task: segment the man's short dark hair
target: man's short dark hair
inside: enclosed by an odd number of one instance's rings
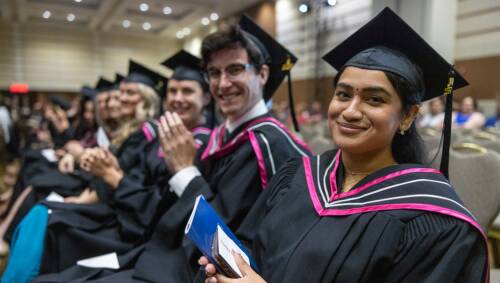
[[[259,48],[252,38],[250,40],[250,35],[244,31],[237,25],[231,25],[211,34],[204,38],[201,49],[202,63],[203,68],[206,69],[211,56],[216,52],[226,48],[233,49],[242,48],[246,50],[249,58],[249,63],[253,64],[257,71],[260,70],[261,66],[266,63],[267,58]]]

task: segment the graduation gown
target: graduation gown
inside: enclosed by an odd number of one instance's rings
[[[75,264],[76,260],[115,250],[124,252],[129,250],[134,246],[134,242],[143,235],[140,227],[145,223],[139,223],[128,217],[132,210],[142,210],[140,205],[120,210],[113,195],[113,191],[101,178],[93,178],[88,186],[97,192],[100,202],[96,204],[72,204],[42,201],[51,211],[47,228],[45,246],[41,269],[40,273],[56,272]],[[153,127],[152,123],[146,122],[139,130],[131,134],[118,149],[114,152],[126,177],[120,182],[120,186],[136,183],[150,185],[145,180],[142,168],[146,154],[153,146],[153,138],[144,130]]]
[[[134,267],[135,271],[132,275],[135,280],[141,280],[151,282],[163,282],[167,277],[172,282],[191,282],[198,266],[196,262],[199,254],[195,246],[184,237],[184,228],[193,207],[195,198],[201,193],[211,203],[225,222],[233,229],[237,229],[277,169],[291,157],[306,156],[310,154],[308,146],[293,136],[282,123],[267,115],[256,118],[242,125],[228,136],[223,125],[213,131],[206,149],[202,156],[202,170],[203,176],[198,176],[190,182],[182,195],[171,208],[162,217],[151,239],[146,245],[144,250]]]
[[[163,159],[163,153],[156,138],[156,130],[148,125],[148,129],[143,128],[146,139],[151,141],[146,147],[140,168],[144,176],[141,184],[127,176],[123,178],[108,203],[103,203],[92,205],[72,205],[56,203],[45,203],[53,210],[49,220],[44,258],[41,273],[58,272],[73,265],[74,268],[60,274],[52,274],[45,276],[41,276],[35,281],[44,282],[66,282],[70,280],[76,280],[81,275],[85,277],[93,274],[99,269],[82,271],[87,269],[76,265],[77,260],[114,252],[122,255],[120,259],[120,266],[126,267],[137,258],[137,254],[144,248],[140,245],[149,237],[159,218],[158,214],[168,209],[172,205],[173,195],[165,185],[170,175]],[[200,152],[204,149],[209,136],[210,130],[203,127],[193,128],[194,137]]]
[[[58,163],[48,161],[42,154],[40,150],[28,150],[23,158],[23,164],[19,175],[15,185],[13,195],[9,203],[9,211],[18,196],[29,186],[32,186],[33,190],[26,198],[23,202],[10,225],[4,237],[5,240],[9,241],[14,230],[18,224],[35,204],[46,197],[53,191],[63,196],[74,196],[79,195],[88,184],[92,175],[77,169],[75,172],[67,174],[61,173],[58,169]]]
[[[486,282],[488,267],[484,234],[471,213],[465,208],[451,185],[437,170],[411,164],[390,166],[367,176],[346,193],[340,193],[343,175],[340,151],[334,150],[318,156],[292,161],[278,173],[263,196],[247,219],[238,232],[240,238],[253,242],[253,254],[260,269],[259,273],[269,282]]]

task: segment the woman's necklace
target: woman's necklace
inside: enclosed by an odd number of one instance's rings
[[[343,181],[342,192],[344,193],[350,191],[352,187],[365,177],[371,173],[372,172],[356,172],[345,169],[345,177]]]

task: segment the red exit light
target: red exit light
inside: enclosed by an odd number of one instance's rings
[[[28,84],[19,83],[15,83],[10,85],[9,90],[12,93],[25,94],[29,92],[29,88]]]

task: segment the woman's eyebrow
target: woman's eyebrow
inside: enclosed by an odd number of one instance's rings
[[[367,87],[362,89],[362,92],[377,92],[382,93],[390,97],[391,96],[390,94],[385,88],[376,86],[371,86],[373,87]]]
[[[348,84],[343,82],[339,82],[337,85],[337,87],[340,87],[351,91],[355,88],[354,87]]]
[[[355,89],[358,90],[358,89],[362,92],[380,92],[385,94],[390,97],[390,93],[384,88],[379,86],[372,86],[364,88],[356,88],[349,84],[344,82],[339,82],[336,87],[340,87],[347,90],[352,91]]]

